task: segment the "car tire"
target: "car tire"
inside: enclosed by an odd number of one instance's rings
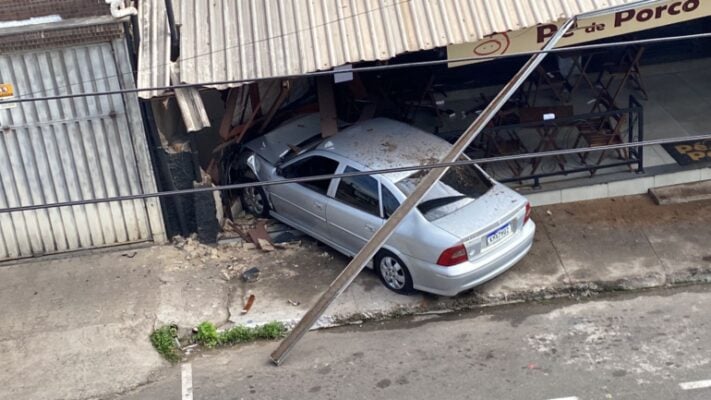
[[[240,196],[244,210],[258,217],[263,218],[269,216],[269,202],[266,193],[262,187],[256,186],[241,189]],[[256,182],[258,181],[251,172],[245,175],[247,179],[245,183]]]
[[[375,258],[374,263],[375,269],[384,285],[389,289],[399,294],[410,294],[414,291],[413,286],[413,281],[410,273],[406,265],[401,259],[391,252],[386,250],[381,250]]]

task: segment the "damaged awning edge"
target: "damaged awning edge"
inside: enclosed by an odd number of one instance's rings
[[[584,2],[565,0],[503,0],[495,2],[480,0],[444,0],[435,8],[426,0],[412,0],[404,2],[366,0],[355,10],[350,2],[319,0],[307,3],[298,9],[290,2],[263,1],[248,9],[240,2],[221,0],[209,2],[191,2],[184,0],[171,0],[174,5],[176,22],[180,27],[180,66],[182,82],[190,84],[232,81],[240,82],[204,86],[220,90],[243,85],[243,81],[326,71],[346,64],[390,59],[400,54],[446,47],[450,45],[476,42],[496,32],[516,31],[540,24],[553,22],[583,13],[633,3],[637,0],[592,0]],[[139,18],[142,41],[139,50],[138,88],[167,87],[170,83],[170,33],[164,1],[144,1],[139,3]],[[140,93],[141,98],[150,98],[164,94],[155,91]]]

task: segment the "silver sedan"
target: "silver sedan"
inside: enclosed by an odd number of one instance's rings
[[[536,226],[530,219],[530,205],[525,198],[487,176],[478,166],[469,165],[450,169],[413,211],[402,222],[371,263],[385,285],[397,293],[407,293],[415,289],[441,295],[452,296],[485,282],[503,273],[521,259],[531,248]],[[274,181],[290,178],[358,171],[367,171],[431,163],[442,159],[452,146],[446,141],[416,128],[396,121],[380,118],[353,125],[328,138],[321,138],[319,116],[315,114],[298,118],[247,144],[241,163],[241,173],[247,180]],[[245,189],[242,193],[243,204],[248,211],[260,216],[270,216],[307,234],[348,256],[354,256],[414,189],[425,172],[399,172],[379,175],[349,177],[303,183],[293,183]]]

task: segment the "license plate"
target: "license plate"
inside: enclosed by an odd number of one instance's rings
[[[510,223],[506,225],[487,235],[487,246],[492,245],[501,241],[510,235],[512,231]]]

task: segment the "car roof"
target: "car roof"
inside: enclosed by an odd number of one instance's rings
[[[297,116],[264,135],[248,142],[245,146],[262,156],[268,161],[272,163],[277,163],[284,154],[290,151],[290,145],[296,146],[305,141],[320,134],[321,129],[320,122],[320,117],[318,113]]]
[[[406,166],[430,164],[440,161],[452,147],[450,143],[434,135],[423,131],[411,125],[385,118],[376,118],[353,125],[322,142],[317,149],[341,156],[361,165],[370,170],[394,168]],[[413,174],[413,170],[387,174],[388,179],[397,182]]]

